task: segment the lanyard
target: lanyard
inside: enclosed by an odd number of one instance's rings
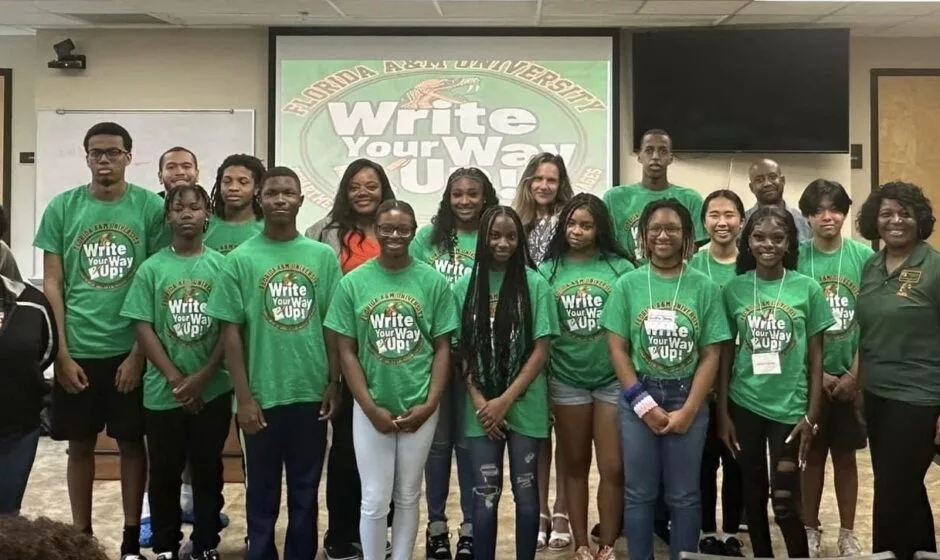
[[[785,268],[783,275],[780,281],[780,285],[778,289],[777,295],[775,299],[771,310],[774,315],[779,304],[780,297],[787,273]],[[754,309],[756,312],[758,308],[757,274],[755,270],[754,277]]]
[[[840,243],[838,264],[837,271],[837,283],[841,277],[842,266],[844,249],[844,240]],[[813,279],[818,281],[815,274],[814,257],[817,250],[815,246],[811,245],[810,257],[811,257],[810,261],[811,275]]]
[[[685,263],[682,263],[676,289],[672,303],[671,308],[674,311],[685,268]],[[648,267],[648,282],[649,304],[649,308],[652,309],[653,307],[652,293],[651,282],[651,270],[653,265],[651,263]]]

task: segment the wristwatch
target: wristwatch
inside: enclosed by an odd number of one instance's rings
[[[816,436],[818,432],[819,428],[819,427],[818,423],[814,423],[810,421],[808,415],[804,415],[803,419],[811,428],[813,436]]]

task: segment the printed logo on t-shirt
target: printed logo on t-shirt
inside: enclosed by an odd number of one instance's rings
[[[79,266],[82,277],[91,286],[101,288],[116,288],[122,286],[128,282],[137,264],[136,247],[140,242],[138,234],[126,225],[117,223],[106,223],[95,225],[81,233],[76,239],[75,247],[79,254]]]
[[[442,253],[437,255],[433,261],[433,265],[437,271],[444,275],[451,284],[455,283],[457,280],[471,272],[471,267],[467,266],[463,263],[467,261],[472,262],[475,257],[473,252],[458,248],[456,248],[450,253]]]
[[[205,312],[211,288],[208,282],[201,280],[186,280],[173,284],[164,291],[164,300],[169,312],[169,320],[168,329],[171,336],[178,341],[185,344],[197,343],[203,340],[206,336],[213,324],[212,320]]]
[[[307,326],[314,303],[314,292],[317,280],[316,275],[309,269],[303,265],[284,263],[271,269],[263,275],[260,285],[264,292],[264,309],[266,319],[275,327],[284,331],[295,331],[300,330]]]
[[[823,275],[818,279],[836,324],[828,328],[826,334],[833,336],[839,336],[848,333],[854,325],[856,302],[858,291],[857,285],[847,278],[834,275]]]
[[[409,294],[398,292],[384,294],[370,301],[363,312],[363,318],[367,320],[372,332],[370,339],[370,350],[385,364],[398,364],[408,361],[420,347],[422,339],[419,322],[423,315],[422,305]]]
[[[640,238],[639,225],[639,221],[641,214],[638,213],[628,218],[625,227],[633,241],[634,249],[634,256],[640,257],[643,253],[642,246],[642,239]]]
[[[696,356],[697,333],[700,329],[699,321],[694,311],[689,307],[677,302],[674,309],[675,315],[675,322],[670,326],[675,328],[664,328],[663,322],[655,321],[647,321],[650,315],[650,309],[646,309],[639,314],[635,322],[635,327],[642,329],[646,342],[641,349],[644,360],[661,368],[668,371],[683,368]],[[651,309],[666,310],[673,310],[673,301],[663,301],[655,304]]]
[[[560,305],[562,323],[566,331],[575,337],[587,339],[595,337],[601,333],[600,317],[607,299],[611,291],[611,286],[607,283],[596,279],[582,278],[562,285],[556,292]]]
[[[751,353],[767,353],[772,352],[783,353],[790,349],[793,343],[793,327],[796,314],[791,307],[782,303],[778,303],[775,308],[773,302],[762,302],[756,310],[753,306],[749,306],[744,309],[744,315],[747,331],[746,335],[742,337],[743,341],[751,351]]]
[[[223,255],[226,255],[238,247],[238,244],[232,243],[222,244],[218,246],[216,250]]]

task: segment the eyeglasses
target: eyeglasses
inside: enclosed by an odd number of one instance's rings
[[[381,225],[376,228],[377,233],[384,237],[389,237],[397,233],[398,236],[403,237],[409,237],[414,232],[414,228],[411,226],[397,226]]]
[[[124,150],[115,148],[105,150],[92,149],[87,152],[88,158],[94,161],[99,161],[103,155],[110,161],[115,161],[129,152]]]
[[[648,228],[647,231],[648,235],[658,236],[664,232],[669,236],[676,236],[681,235],[682,231],[682,227],[671,225],[665,226],[653,226]]]

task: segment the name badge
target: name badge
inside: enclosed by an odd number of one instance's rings
[[[677,330],[676,318],[676,314],[674,310],[650,309],[645,322],[645,326],[648,331],[673,331]]]
[[[780,361],[780,357],[778,352],[765,352],[752,354],[752,367],[755,375],[776,375],[782,373]]]

